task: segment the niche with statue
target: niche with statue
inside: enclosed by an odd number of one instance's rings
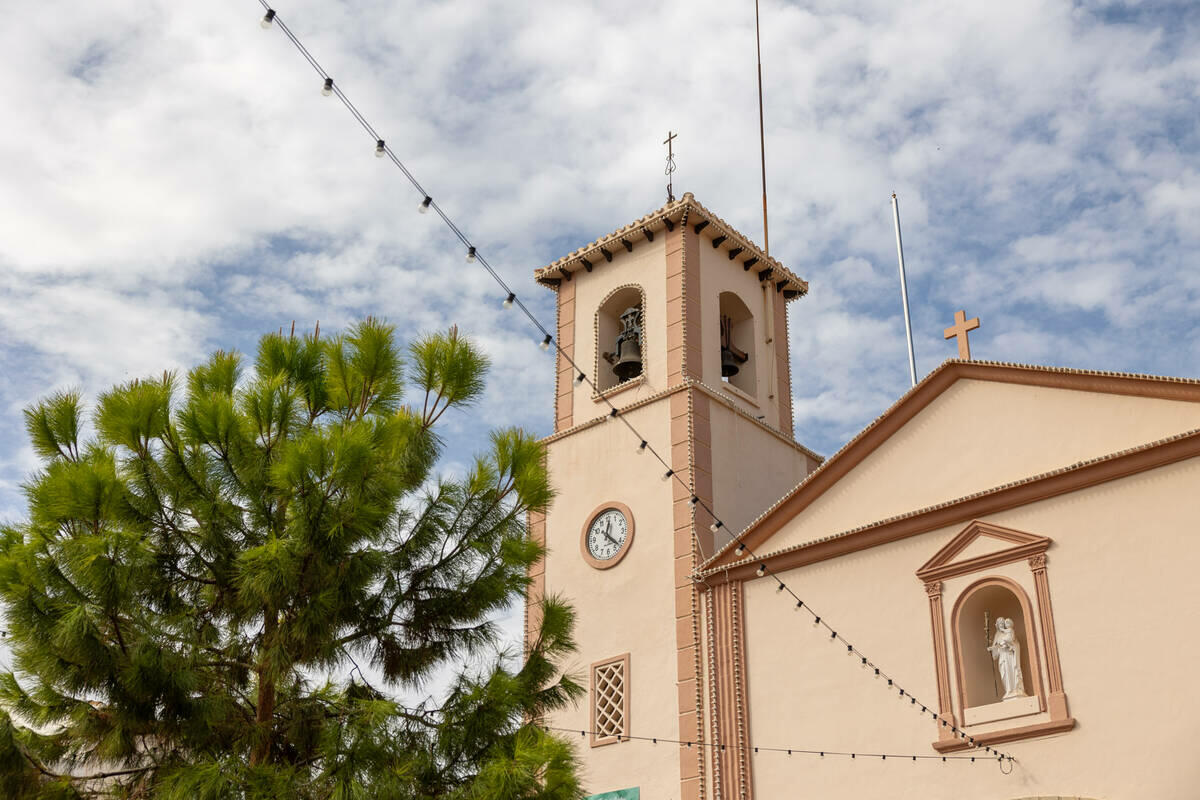
[[[955,609],[953,620],[964,724],[973,724],[1036,713],[1040,710],[1036,638],[1028,599],[1019,585],[1000,578],[993,578],[980,582],[962,595]]]
[[[753,397],[757,395],[756,371],[752,356],[754,350],[754,320],[752,314],[740,297],[732,292],[722,292],[719,296],[720,324],[721,370],[722,381]]]
[[[603,302],[598,310],[596,319],[597,349],[596,373],[598,390],[604,391],[640,377],[644,372],[644,295],[639,286],[625,286],[613,291]]]

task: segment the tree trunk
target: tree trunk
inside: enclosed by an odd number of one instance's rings
[[[269,673],[265,651],[272,646],[275,631],[277,624],[277,615],[273,609],[268,609],[264,615],[263,653],[260,657],[257,671],[258,687],[256,709],[256,723],[260,730],[260,737],[251,754],[250,761],[251,766],[263,764],[269,759],[273,742],[273,721],[276,698],[276,689],[274,677]]]

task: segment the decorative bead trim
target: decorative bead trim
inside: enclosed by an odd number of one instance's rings
[[[717,666],[715,648],[715,594],[711,587],[707,590],[706,619],[707,640],[710,717],[710,724],[714,744],[712,762],[714,793],[714,800],[722,800],[722,784],[721,780],[722,764],[719,748],[720,741],[719,730],[719,706],[716,685]]]
[[[646,228],[656,233],[664,227],[663,218],[672,219],[678,214],[685,218],[691,211],[712,225],[714,238],[723,235],[730,241],[730,247],[741,247],[747,257],[755,257],[762,265],[770,267],[787,282],[787,290],[797,293],[788,300],[807,295],[809,285],[756,245],[749,239],[697,201],[691,192],[684,194],[680,200],[671,202],[600,239],[574,251],[552,263],[534,271],[535,280],[555,290],[555,283],[562,272],[575,272],[568,267],[579,267],[583,258],[595,262],[594,268],[599,268],[606,260],[597,255],[603,249]],[[676,224],[686,224],[681,220]]]
[[[986,376],[969,374],[978,367],[990,370],[1012,369],[1049,375],[1080,376],[1128,380],[1146,384],[1157,389],[1177,386],[1192,389],[1200,388],[1200,380],[1128,373],[1108,372],[1036,366],[1013,363],[949,359],[919,382],[835,453],[826,459],[817,469],[810,473],[794,488],[765,510],[742,530],[743,537],[809,484],[815,481],[826,471],[835,467],[842,458],[873,431],[888,420],[912,398],[944,374],[953,370],[967,371],[963,379],[978,379],[987,380]],[[1082,462],[1076,465],[1040,475],[923,509],[876,522],[804,544],[809,544],[850,534],[867,527],[872,527],[906,516],[918,515],[929,510],[1022,483],[1040,479],[1091,462]],[[716,552],[706,563],[711,565],[733,547],[732,542]],[[1159,396],[1172,393],[1166,392],[1147,392],[1148,396]],[[1117,453],[1095,460],[1102,460],[1124,454]],[[1143,446],[1147,447],[1167,441],[1162,440]],[[1063,384],[1064,389],[1072,388]]]
[[[758,419],[736,405],[731,398],[726,397],[708,385],[696,380],[689,379],[684,382],[634,401],[620,409],[621,413],[626,413],[677,393],[691,389],[699,390],[711,399],[719,402],[763,430],[772,434],[820,464],[825,458],[789,437],[785,432]],[[606,416],[600,416],[541,438],[540,443],[547,444],[585,429],[605,422]]]
[[[696,693],[691,711],[696,715],[696,739],[703,744],[705,740],[703,693],[704,672],[699,623],[700,601],[699,594],[693,583],[689,596],[689,615],[691,623],[691,645],[693,652],[692,677],[696,686]],[[688,472],[688,486],[694,496],[696,492],[695,470],[695,419],[694,396],[690,391],[687,395],[688,406],[687,421],[688,428],[686,468]],[[696,532],[696,507],[692,505],[690,512],[689,543],[691,573],[703,559]],[[699,780],[699,796],[704,798],[706,785],[704,746],[699,746],[695,755]],[[684,781],[681,774],[681,796],[684,791]],[[672,469],[677,467],[672,460]],[[678,711],[684,713],[682,706]],[[673,536],[678,534],[673,530]]]
[[[646,311],[645,291],[640,284],[628,283],[614,288],[602,299],[593,315],[593,342],[594,346],[593,369],[594,383],[599,383],[601,355],[601,345],[599,337],[599,316],[601,311],[617,293],[630,289],[637,289],[639,296],[639,309],[642,325],[641,358],[642,371],[639,376],[616,384],[603,390],[591,392],[593,401],[598,402],[603,398],[632,387],[638,382],[644,382],[647,368],[646,358],[648,337],[645,323]]]
[[[919,517],[941,509],[961,504],[1018,487],[1036,483],[1050,478],[1108,462],[1198,436],[1200,432],[1199,428],[1152,442],[1050,471],[914,510],[872,522],[833,534],[803,542],[781,549],[758,554],[753,558],[744,558],[717,566],[711,566],[724,552],[719,552],[702,565],[697,575],[703,577],[724,573],[733,567],[774,558],[830,541],[845,538],[903,520]],[[743,537],[755,523],[751,523],[738,537]]]

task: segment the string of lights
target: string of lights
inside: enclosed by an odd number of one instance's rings
[[[1000,755],[988,756],[909,754],[824,750],[746,745],[743,750],[755,754],[765,753],[808,756],[824,757],[842,757],[854,760],[864,760],[873,759],[914,762],[924,760],[946,762],[955,761],[973,763],[987,763],[993,760],[1003,762],[1004,757]],[[696,740],[685,740],[663,737],[634,736],[621,734],[614,737],[618,742],[627,741],[647,742],[653,744],[673,744],[689,748],[693,747],[713,749],[722,751],[735,750],[736,746]],[[584,738],[589,734],[608,737],[612,735],[600,731],[550,726],[537,725],[544,730],[579,735]]]
[[[736,545],[735,554],[751,562],[758,559],[757,554],[728,529],[709,505],[692,492],[691,486],[674,470],[663,456],[632,424],[600,389],[567,351],[560,346],[554,336],[481,253],[478,248],[417,179],[328,73],[266,0],[257,0],[265,11],[260,23],[264,29],[278,28],[321,78],[321,95],[337,97],[374,143],[375,156],[391,160],[422,198],[416,210],[423,215],[432,209],[464,248],[466,261],[480,265],[504,293],[502,308],[509,309],[516,307],[542,336],[539,345],[544,352],[553,349],[572,369],[576,387],[586,383],[609,409],[604,421],[620,420],[638,442],[635,452],[639,454],[649,453],[664,469],[662,481],[676,480],[689,494],[691,507],[703,510],[713,521],[709,528],[714,534],[727,536]],[[971,747],[981,747],[984,752],[1010,762],[1016,761],[1011,755],[977,743],[974,737],[944,718],[903,687],[864,653],[853,645],[761,560],[755,574],[773,579],[780,594],[788,596],[795,602],[795,608],[810,615],[814,626],[828,632],[830,641],[845,646],[847,656],[856,660],[877,679],[885,681],[888,691],[895,690],[899,698],[931,718]]]

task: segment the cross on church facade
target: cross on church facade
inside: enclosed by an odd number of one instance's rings
[[[968,336],[968,332],[980,327],[978,316],[967,321],[964,310],[958,310],[954,314],[955,324],[944,330],[944,338],[948,340],[952,338],[957,338],[958,352],[959,358],[963,360],[971,360]]]

